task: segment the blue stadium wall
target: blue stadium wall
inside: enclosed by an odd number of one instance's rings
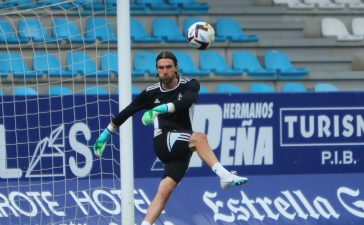
[[[156,225],[227,224],[241,224],[290,225],[294,224],[335,225],[364,225],[364,93],[306,93],[302,94],[243,94],[225,95],[209,94],[200,96],[195,112],[193,125],[195,130],[206,133],[214,151],[224,166],[250,178],[246,186],[221,191],[218,179],[207,166],[193,155],[189,171],[172,196]],[[119,151],[111,152],[114,146],[119,149],[118,135],[114,135],[102,160],[95,159],[92,153],[92,145],[100,132],[110,120],[110,116],[118,113],[117,96],[113,96],[112,106],[107,96],[67,96],[50,98],[34,97],[21,97],[5,96],[0,99],[0,113],[0,224],[45,224],[49,223],[56,224],[120,224],[120,199],[119,180],[111,178],[120,177],[118,163],[112,164],[112,158],[119,160]],[[141,126],[141,112],[133,116],[134,138],[135,210],[137,224],[141,222],[157,188],[162,172],[162,166],[153,153],[152,144],[152,128]],[[38,157],[41,145],[53,158],[40,159],[43,173],[29,156]]]

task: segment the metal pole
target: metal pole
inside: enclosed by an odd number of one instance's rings
[[[129,0],[117,0],[117,33],[118,45],[117,43],[118,51],[118,75],[119,110],[123,110],[131,101],[131,55],[130,32],[130,19]],[[134,178],[133,155],[133,143],[132,120],[128,119],[120,128],[120,163],[121,185],[122,201],[121,199],[122,219],[122,225],[135,225],[134,204]]]

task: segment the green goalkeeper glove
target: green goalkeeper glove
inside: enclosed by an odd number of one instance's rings
[[[150,125],[154,123],[154,118],[159,114],[168,112],[168,108],[167,104],[162,104],[158,106],[157,106],[152,109],[147,111],[143,114],[142,121],[142,122],[145,126]]]
[[[106,143],[111,136],[112,132],[107,129],[109,128],[106,128],[100,135],[96,141],[93,147],[94,153],[96,156],[101,157],[104,150],[106,146]]]

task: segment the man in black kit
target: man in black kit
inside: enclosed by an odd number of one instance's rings
[[[237,176],[234,172],[227,171],[219,162],[208,143],[206,135],[197,132],[193,132],[191,123],[192,119],[194,105],[197,99],[200,86],[199,82],[194,79],[182,78],[178,72],[177,60],[174,54],[167,51],[163,51],[157,56],[156,61],[157,72],[159,77],[159,82],[146,88],[144,91],[139,94],[135,100],[118,114],[101,134],[94,145],[94,152],[97,156],[101,157],[107,141],[113,132],[127,120],[131,116],[139,110],[147,110],[142,117],[142,121],[144,125],[150,125],[154,124],[154,149],[157,156],[164,164],[164,174],[159,186],[156,194],[148,209],[142,225],[151,225],[156,221],[164,208],[171,194],[174,189],[184,176],[189,164],[192,152],[196,151],[198,155],[220,178],[220,185],[224,189],[245,184],[249,179]]]

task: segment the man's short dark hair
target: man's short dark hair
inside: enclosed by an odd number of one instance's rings
[[[156,67],[157,65],[158,60],[163,59],[171,59],[174,63],[176,67],[177,63],[177,59],[176,57],[172,52],[168,51],[162,51],[161,54],[160,52],[156,58]]]

